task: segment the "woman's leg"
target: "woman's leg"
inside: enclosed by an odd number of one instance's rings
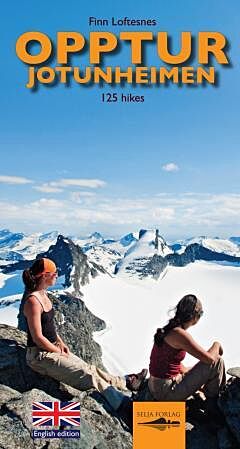
[[[58,353],[42,351],[35,347],[27,349],[27,363],[33,370],[38,372],[43,375],[47,375],[57,380],[72,386],[80,390],[87,390],[91,388],[95,388],[100,392],[106,390],[110,385],[121,390],[126,390],[126,379],[118,376],[113,376],[107,373],[93,365],[88,364],[78,357],[71,353],[66,357]]]
[[[224,386],[226,382],[226,378],[224,362],[222,358],[220,358],[211,364],[207,364],[202,362],[198,362],[195,366],[182,377],[178,383],[177,379],[172,385],[170,389],[168,389],[165,400],[185,400],[192,395],[203,386],[203,390],[207,398],[214,398],[218,396],[220,389]]]
[[[193,368],[184,375],[180,376],[174,380],[168,379],[164,380],[155,378],[149,380],[149,389],[155,400],[172,401],[183,401],[192,395],[204,385],[203,391],[207,397],[215,397],[218,395],[220,388],[224,386],[226,382],[225,368],[223,359],[219,358],[218,360],[210,365],[199,361]]]

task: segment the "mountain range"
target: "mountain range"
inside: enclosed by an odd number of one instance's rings
[[[137,233],[130,233],[119,239],[105,239],[100,233],[96,232],[85,238],[63,236],[56,231],[40,234],[26,235],[22,233],[14,233],[5,229],[0,231],[0,269],[3,274],[12,273],[30,266],[35,257],[48,257],[53,259],[57,264],[60,276],[64,276],[63,284],[66,288],[72,285],[75,294],[80,294],[81,290],[80,286],[88,283],[91,277],[95,277],[99,272],[113,276],[145,278],[150,276],[157,280],[165,273],[168,266],[182,267],[197,261],[215,262],[221,264],[240,265],[240,237],[232,237],[228,239],[212,238],[201,236],[169,243],[160,235],[159,230],[146,230],[142,229]]]

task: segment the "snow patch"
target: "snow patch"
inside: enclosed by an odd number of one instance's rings
[[[196,262],[185,267],[168,267],[168,273],[162,280],[157,282],[149,279],[131,281],[126,279],[101,277],[96,278],[94,282],[84,287],[84,300],[88,308],[107,323],[107,331],[94,334],[96,341],[101,345],[103,353],[103,363],[110,372],[116,372],[121,375],[128,372],[133,372],[149,365],[150,352],[152,347],[154,334],[157,328],[165,324],[169,318],[167,311],[176,305],[179,299],[187,293],[192,293],[197,295],[203,303],[204,315],[196,326],[191,327],[189,331],[199,344],[207,350],[214,340],[221,341],[224,351],[224,357],[227,367],[239,365],[239,354],[236,338],[236,331],[239,327],[240,303],[238,299],[240,286],[239,268],[229,267],[203,262]],[[198,361],[188,354],[183,364],[190,366]]]

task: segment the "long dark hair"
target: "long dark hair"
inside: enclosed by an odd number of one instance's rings
[[[169,332],[169,331],[178,326],[182,327],[183,324],[189,321],[193,318],[198,314],[196,307],[198,300],[196,296],[192,294],[188,294],[183,297],[178,303],[174,310],[175,310],[175,314],[164,327],[158,328],[154,337],[154,342],[158,347],[162,344],[165,337]]]
[[[24,270],[22,276],[23,281],[25,285],[26,291],[31,292],[35,291],[41,281],[41,276],[36,278],[35,276],[40,274],[43,272],[44,268],[44,260],[42,257],[41,259],[37,259],[30,268]]]

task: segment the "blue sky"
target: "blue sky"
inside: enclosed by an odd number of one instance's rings
[[[98,230],[109,236],[116,236],[144,227],[158,227],[166,238],[172,239],[199,234],[226,236],[239,235],[240,209],[239,178],[239,104],[240,46],[239,17],[240,7],[238,1],[194,1],[136,1],[119,3],[94,1],[82,7],[78,1],[42,3],[35,5],[27,0],[14,4],[4,4],[1,15],[6,18],[2,26],[1,52],[4,65],[1,87],[1,105],[2,111],[0,153],[0,227],[7,227],[14,231],[35,232],[56,229],[65,233],[83,235]],[[41,86],[36,93],[25,88],[27,73],[26,66],[15,56],[15,43],[20,34],[31,30],[44,32],[54,40],[57,31],[78,31],[85,35],[100,28],[88,27],[89,16],[106,19],[127,17],[137,19],[151,18],[157,20],[157,26],[148,29],[154,32],[167,30],[172,37],[177,52],[180,31],[190,31],[196,36],[199,31],[220,31],[227,37],[230,43],[229,54],[232,65],[227,68],[217,67],[220,77],[219,87],[212,86],[191,88],[174,86],[145,88],[128,86],[121,90],[108,86],[81,87],[77,85],[49,87]],[[144,95],[145,101],[140,104],[108,104],[100,102],[102,92],[114,92]],[[125,47],[120,54],[106,58],[107,64],[126,63],[129,56]],[[101,29],[116,33],[133,28],[108,26]],[[151,48],[147,57],[149,66],[158,63]],[[74,57],[75,65],[86,62],[86,57]]]

